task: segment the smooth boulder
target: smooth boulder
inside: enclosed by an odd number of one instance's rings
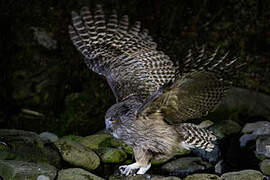
[[[88,170],[93,170],[97,168],[100,164],[100,160],[96,153],[89,148],[86,147],[74,141],[67,139],[61,139],[55,143],[64,160],[69,163],[75,166],[82,167]]]
[[[4,180],[35,180],[43,178],[44,179],[54,180],[55,176],[56,178],[57,171],[55,167],[48,164],[33,163],[21,161],[9,160],[0,160],[0,177],[3,177]]]
[[[58,172],[58,175],[57,180],[104,180],[104,179],[93,174],[83,169],[79,168],[67,168],[69,169],[64,169]]]

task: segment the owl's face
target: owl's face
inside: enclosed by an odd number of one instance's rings
[[[124,103],[118,103],[111,106],[106,113],[106,114],[105,118],[106,130],[116,138],[118,138],[117,132],[123,123],[124,122],[130,118],[128,115],[130,111],[130,108]]]

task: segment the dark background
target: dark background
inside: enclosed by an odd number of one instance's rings
[[[67,28],[70,21],[70,13],[73,9],[77,11],[83,6],[88,6],[93,10],[96,4],[101,4],[108,15],[114,7],[120,15],[128,14],[131,22],[138,20],[142,22],[143,27],[149,29],[150,33],[158,44],[158,48],[166,53],[175,61],[181,61],[191,47],[206,45],[209,52],[214,52],[215,48],[220,47],[220,52],[224,53],[229,50],[232,56],[239,56],[239,61],[249,63],[248,67],[239,74],[235,85],[270,95],[270,75],[269,71],[270,65],[270,0],[192,0],[188,1],[182,0],[136,0],[131,1],[111,0],[106,1],[90,0],[0,0],[1,9],[0,70],[0,106],[0,128],[9,128],[29,130],[37,132],[50,131],[60,135],[70,134],[87,135],[97,132],[104,127],[104,115],[106,111],[114,101],[113,95],[104,78],[88,70],[83,61],[82,57],[72,44],[68,36]]]

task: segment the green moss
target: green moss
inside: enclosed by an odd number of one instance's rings
[[[97,152],[100,157],[101,157],[101,161],[105,163],[120,163],[126,160],[127,156],[127,154],[122,150],[114,148],[100,148]]]

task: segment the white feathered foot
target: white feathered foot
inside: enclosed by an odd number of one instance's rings
[[[126,176],[140,174],[145,174],[146,171],[151,167],[151,163],[150,162],[147,166],[143,166],[136,162],[137,163],[132,163],[134,164],[120,166],[119,169],[121,174]],[[136,173],[136,171],[138,168],[139,170]]]

